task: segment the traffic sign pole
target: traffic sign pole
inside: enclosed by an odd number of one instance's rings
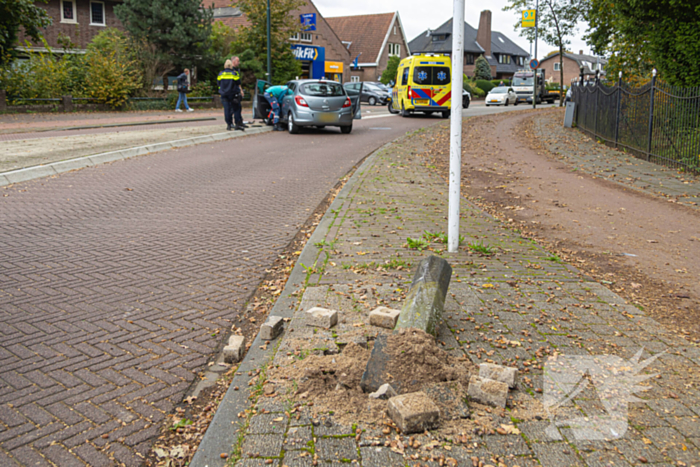
[[[453,7],[452,73],[451,103],[450,154],[449,191],[448,216],[448,253],[458,253],[459,240],[461,164],[462,124],[463,58],[465,0],[454,0]]]
[[[535,19],[535,40],[534,55],[534,59],[537,60],[537,52],[538,32],[539,10],[539,0],[536,0]],[[532,70],[534,74],[533,85],[533,109],[537,108],[536,107],[537,89],[537,69]]]

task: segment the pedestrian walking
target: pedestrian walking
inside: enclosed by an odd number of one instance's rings
[[[240,87],[240,73],[234,70],[233,60],[226,60],[223,71],[219,73],[217,80],[219,84],[219,91],[224,109],[224,114],[227,127],[227,132],[235,128],[236,130],[245,131],[240,113],[240,108],[241,96],[242,91]],[[234,128],[234,120],[233,117],[237,107],[237,114]]]
[[[287,92],[288,88],[287,86],[273,86],[265,90],[264,95],[265,99],[270,103],[272,109],[273,115],[273,125],[274,123],[273,131],[285,131],[279,123],[280,115],[280,111],[279,102],[281,102],[284,96]]]
[[[189,90],[189,77],[190,71],[189,69],[185,69],[182,74],[178,76],[177,80],[177,84],[178,98],[175,111],[178,112],[183,112],[180,108],[181,103],[184,103],[184,106],[189,113],[193,111],[188,104],[186,95]]]

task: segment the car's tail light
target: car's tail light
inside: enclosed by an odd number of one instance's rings
[[[342,107],[345,108],[351,107],[352,105],[351,100],[348,98],[346,98],[346,100]]]
[[[304,107],[308,107],[308,105],[305,100],[305,99],[298,95],[296,96],[295,97],[295,101],[297,105]]]
[[[411,88],[412,87],[408,86],[407,91],[407,95],[409,99],[413,98],[411,90]]]

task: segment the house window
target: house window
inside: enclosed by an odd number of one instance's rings
[[[525,58],[521,56],[518,57],[518,62],[519,66],[524,66]]]
[[[300,36],[300,41],[305,42],[312,42],[313,36],[311,33],[301,33]]]
[[[351,82],[360,82],[360,77],[358,76],[351,76]]]
[[[77,23],[77,17],[76,6],[75,1],[61,0],[61,23]]]
[[[299,33],[294,33],[294,34],[290,36],[289,40],[294,41],[298,41],[299,39]]]
[[[499,54],[498,56],[498,60],[499,64],[507,64],[511,63],[511,56],[502,54]]]
[[[562,70],[560,68],[560,64],[559,62],[555,62],[553,65],[553,69],[554,71],[558,71]]]
[[[90,2],[90,25],[105,26],[105,8],[103,2]]]
[[[465,53],[464,61],[466,65],[473,65],[474,63],[474,54],[467,53],[466,55]]]
[[[389,43],[389,49],[388,47],[389,52],[389,56],[400,56],[400,44],[395,44]]]
[[[395,25],[393,29],[393,34],[396,35],[397,35],[397,28]]]
[[[446,39],[446,35],[442,34],[443,35],[433,35],[432,37],[432,41],[434,42],[438,42],[443,41]]]

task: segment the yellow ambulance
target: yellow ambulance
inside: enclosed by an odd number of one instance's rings
[[[450,114],[451,98],[451,59],[448,55],[432,54],[424,55],[416,55],[405,58],[399,64],[396,81],[392,94],[392,111],[400,113],[405,117],[415,112],[422,112],[428,115],[439,111],[443,118],[448,118]]]

